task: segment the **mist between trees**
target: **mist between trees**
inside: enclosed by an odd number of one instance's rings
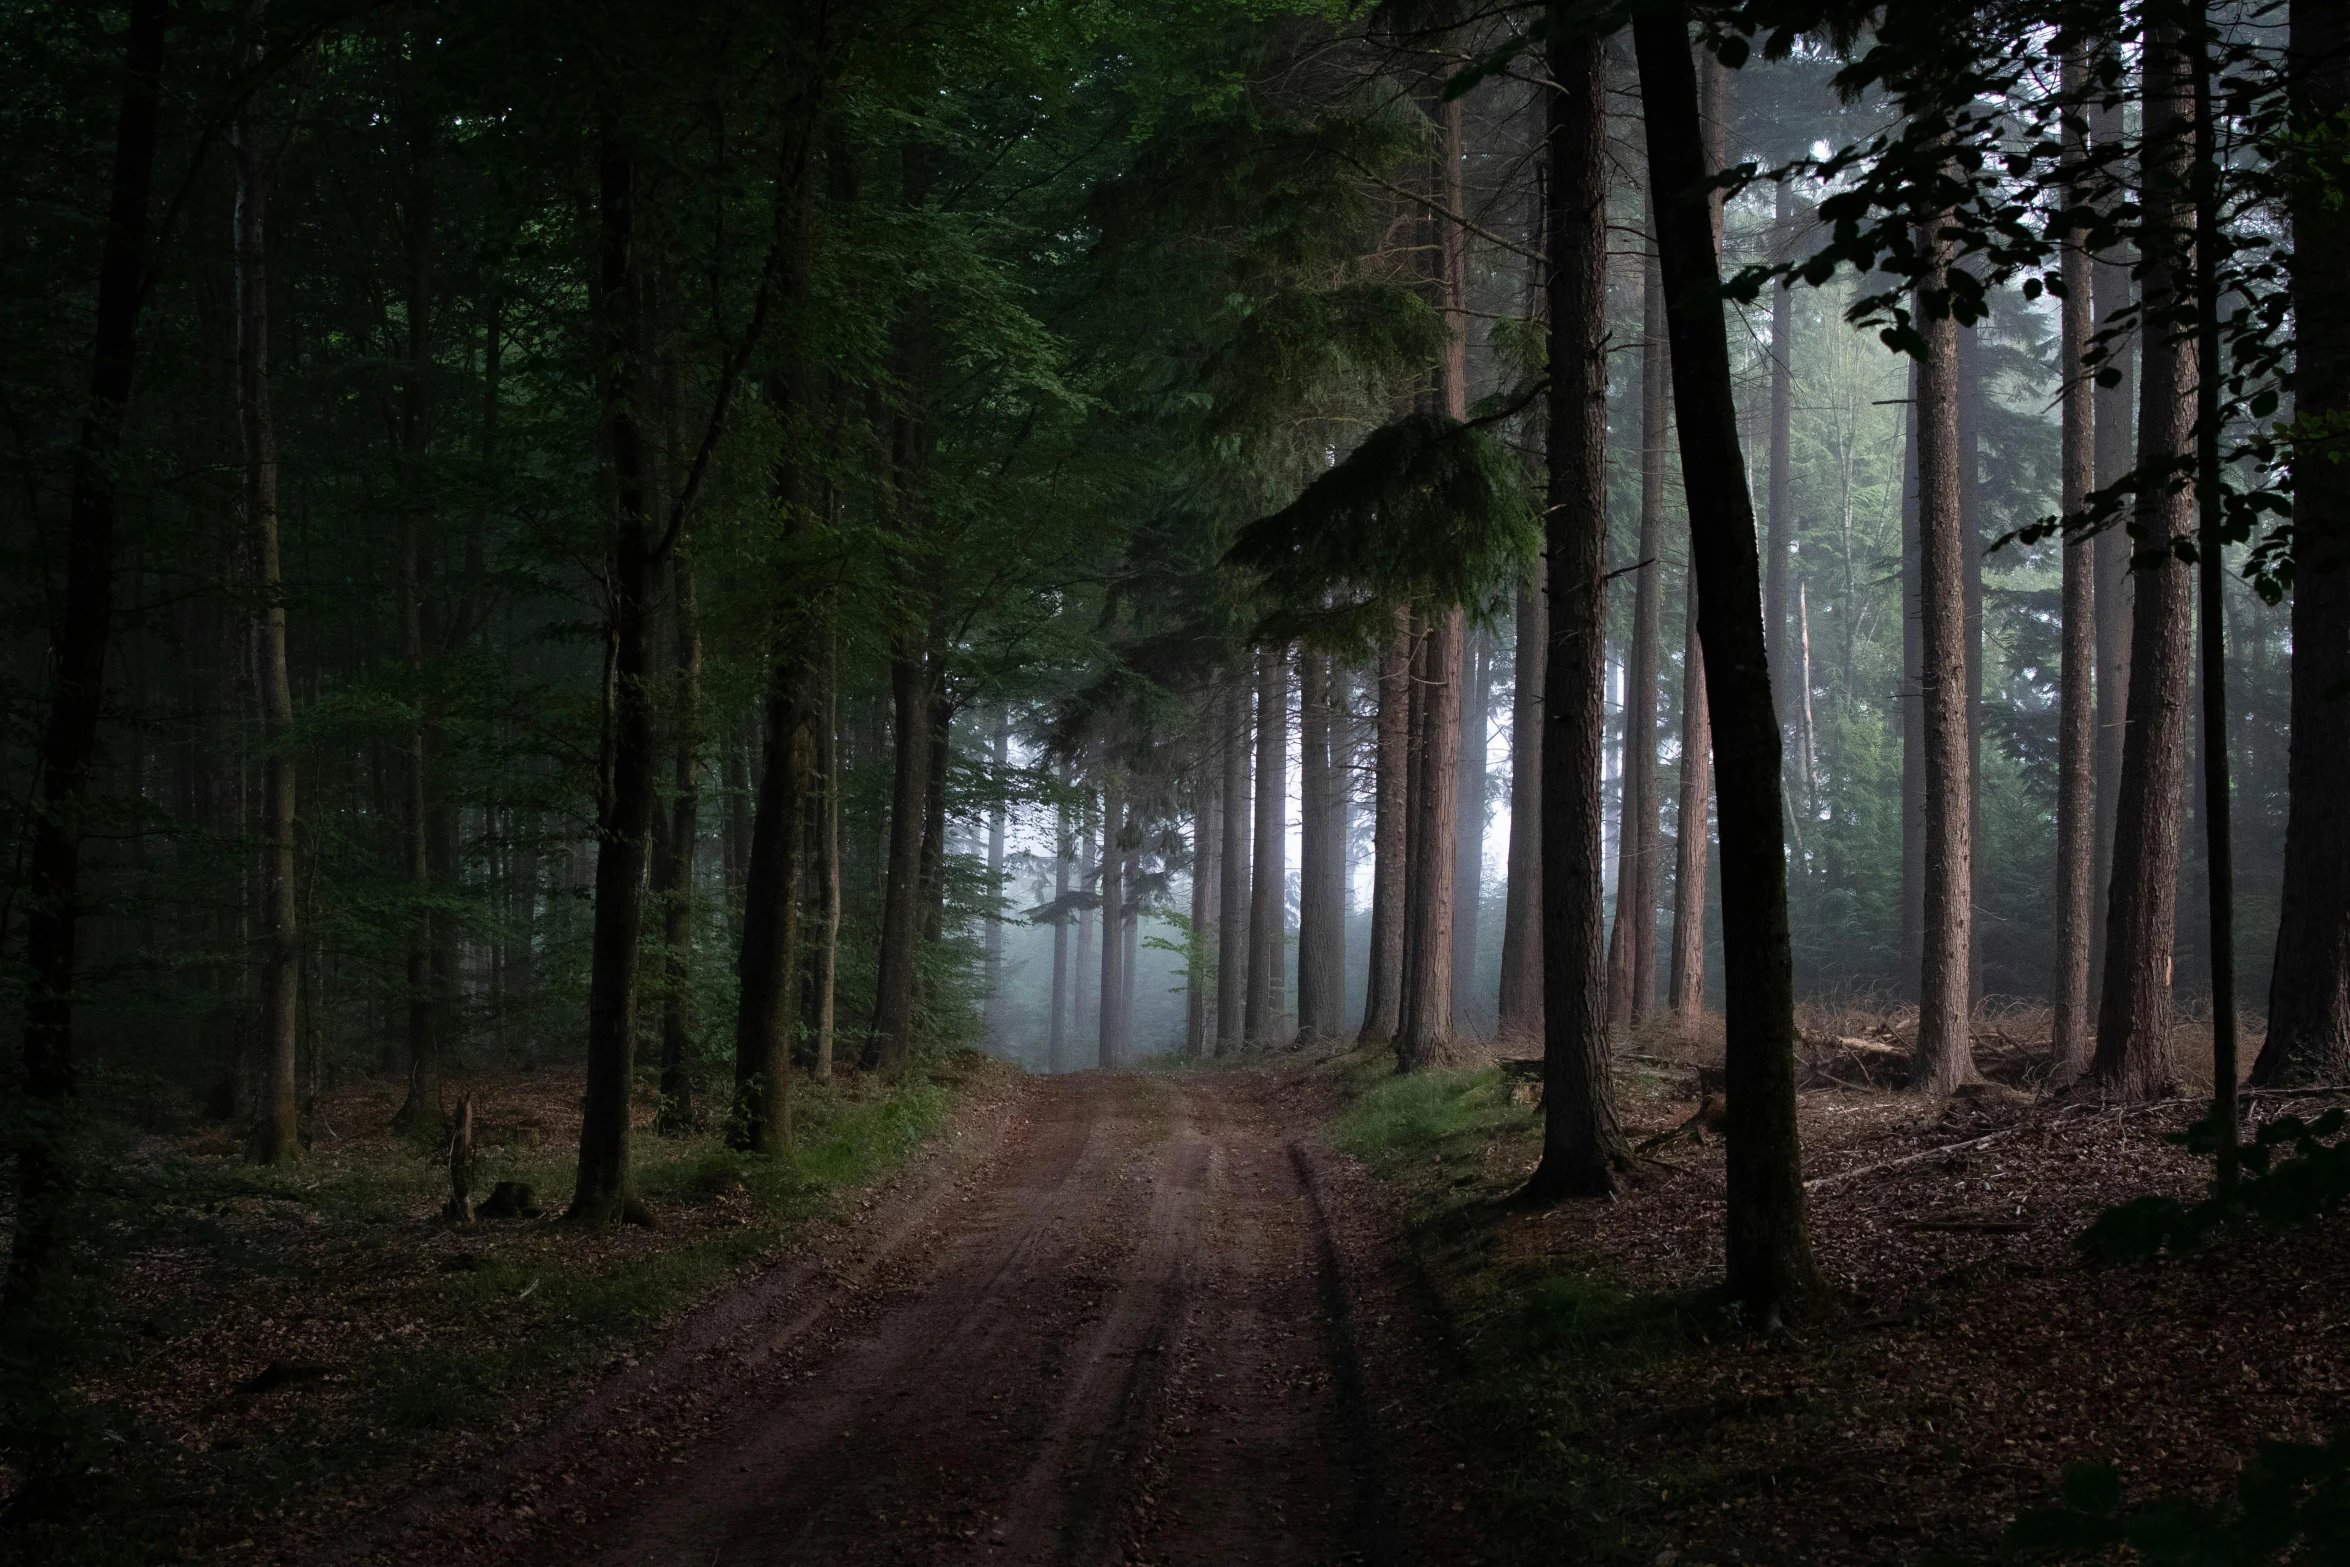
[[[2051,1002],[2060,1072],[2135,1094],[2168,1079],[2172,1011],[2208,999],[2215,956],[2241,949],[2240,994],[2310,998],[2264,1073],[2321,1072],[2342,1057],[2350,866],[2330,814],[2343,605],[2308,545],[2338,525],[2338,366],[2340,291],[2292,268],[2294,223],[2339,231],[2340,20],[2321,8],[1722,9],[1625,17],[1597,8],[922,7],[132,4],[8,16],[5,388],[7,1003],[27,1043],[8,1100],[20,1164],[11,1299],[29,1300],[74,1233],[73,1109],[145,1085],[234,1125],[255,1161],[299,1159],[321,1084],[394,1073],[420,1126],[449,1113],[443,1075],[492,1063],[586,1071],[575,1218],[631,1217],[631,1101],[654,1094],[661,1129],[717,1124],[754,1153],[788,1143],[793,1080],[882,1071],[963,1042],[1051,1071],[1360,1034],[1416,1069],[1475,1039],[1545,1055],[1563,1191],[1603,1188],[1622,1151],[1607,1103],[1606,1040],[1727,1027],[1733,1146],[1790,1170],[1792,997],[1923,1002],[1914,1043],[1928,1087],[1966,1080],[1971,1007]],[[2193,670],[2195,540],[2226,547],[2209,648]],[[2233,943],[2208,852],[2215,778],[2233,812]],[[2198,333],[2226,318],[2205,454],[2195,450]],[[1752,1298],[1801,1284],[1799,1195],[1772,1210],[1793,1237]],[[2221,83],[2199,119],[2190,67],[2211,59]]]

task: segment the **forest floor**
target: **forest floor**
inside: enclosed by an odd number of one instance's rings
[[[2002,1560],[2004,1529],[2019,1511],[2051,1504],[2068,1464],[2111,1464],[2134,1501],[2169,1493],[2218,1504],[2263,1437],[2313,1440],[2350,1420],[2350,1226],[2333,1219],[2303,1231],[2228,1233],[2200,1257],[2116,1268],[2084,1263],[2073,1240],[2104,1207],[2146,1193],[2199,1197],[2210,1166],[2165,1140],[2202,1112],[2191,1099],[2129,1109],[1996,1089],[1935,1105],[1886,1089],[1828,1083],[1799,1096],[1813,1248],[1829,1290],[1785,1337],[1759,1338],[1729,1319],[1718,1296],[1724,1192],[1719,1142],[1682,1135],[1653,1148],[1629,1189],[1609,1202],[1533,1210],[1511,1201],[1539,1154],[1539,1113],[1494,1062],[1397,1079],[1382,1054],[1355,1054],[1325,1064],[1350,1096],[1333,1141],[1365,1158],[1407,1206],[1411,1249],[1437,1302],[1446,1375],[1435,1383],[1431,1416],[1459,1447],[1472,1544],[1457,1561],[1643,1564],[1922,1563]],[[1701,1060],[1634,1052],[1617,1058],[1627,1129],[1638,1142],[1689,1123],[1701,1102]],[[2325,1097],[2252,1098],[2253,1119],[2323,1110]]]

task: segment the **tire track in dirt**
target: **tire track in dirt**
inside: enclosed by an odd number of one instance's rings
[[[590,1530],[569,1533],[561,1559],[682,1567],[788,1563],[1307,1564],[1396,1561],[1394,1513],[1384,1494],[1349,1336],[1326,1326],[1345,1305],[1327,1227],[1286,1137],[1244,1080],[1227,1076],[1105,1076],[1091,1073],[1034,1082],[1020,1096],[1028,1133],[932,1212],[932,1224],[794,1343],[733,1416]]]

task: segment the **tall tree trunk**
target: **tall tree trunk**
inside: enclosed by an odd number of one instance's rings
[[[815,981],[816,1037],[814,1076],[818,1082],[830,1082],[834,1076],[837,1024],[837,997],[843,885],[842,782],[838,704],[839,680],[839,628],[836,605],[826,615],[821,694],[815,716],[815,762],[820,790],[818,863],[820,920]]]
[[[1668,310],[1675,400],[1708,686],[1717,697],[1710,726],[1721,788],[1727,1037],[1725,1090],[1728,1285],[1753,1324],[1768,1327],[1787,1303],[1817,1287],[1806,1230],[1795,1106],[1793,992],[1780,783],[1780,745],[1763,642],[1754,520],[1745,490],[1711,216],[1695,195],[1707,180],[1686,19],[1669,10],[1643,13],[1634,21],[1653,191],[1658,191],[1658,242]]]
[[[1246,1039],[1246,1004],[1251,946],[1250,839],[1254,818],[1250,750],[1251,725],[1249,689],[1242,680],[1233,679],[1224,696],[1222,816],[1222,846],[1216,1018],[1216,1048],[1218,1052],[1239,1047]]]
[[[2340,261],[2350,250],[2350,220],[2319,181],[2296,183],[2292,213],[2296,259],[2290,283],[2298,331],[2293,387],[2296,418],[2309,433],[2295,451],[2296,576],[2291,626],[2289,797],[2279,929],[2270,995],[2268,1033],[2252,1077],[2263,1086],[2310,1080],[2338,1080],[2350,1066],[2350,813],[2342,809],[2339,790],[2350,775],[2350,734],[2340,693],[2350,686],[2350,473],[2343,432],[2350,424],[2350,285]],[[2335,124],[2350,105],[2350,24],[2339,7],[2299,0],[2291,9],[2289,68],[2294,122],[2316,138],[2315,127]]]
[[[1208,1052],[1217,998],[1210,987],[1207,958],[1217,937],[1218,850],[1221,836],[1219,771],[1204,764],[1198,771],[1194,785],[1190,911],[1191,930],[1187,947],[1185,1056],[1193,1060],[1202,1059]],[[1212,700],[1203,720],[1211,730],[1219,727],[1221,698]]]
[[[1253,866],[1244,1029],[1248,1041],[1262,1044],[1279,1030],[1282,1009],[1276,965],[1286,922],[1284,861],[1287,719],[1287,683],[1285,657],[1281,649],[1267,648],[1258,652]]]
[[[934,616],[926,665],[928,697],[929,733],[925,754],[928,770],[924,793],[923,834],[919,858],[921,897],[920,935],[924,946],[935,946],[944,939],[947,889],[947,848],[946,787],[951,766],[954,705],[946,685],[947,651],[943,624]]]
[[[406,1099],[394,1118],[396,1126],[437,1128],[442,1120],[437,996],[433,973],[434,923],[430,910],[433,876],[431,779],[433,712],[438,700],[425,675],[424,583],[427,546],[423,492],[428,481],[423,471],[430,436],[432,255],[435,203],[427,167],[431,128],[420,112],[407,115],[410,163],[403,197],[406,257],[407,356],[402,375],[399,421],[410,492],[401,516],[399,576],[400,651],[418,711],[404,738],[405,786],[403,865],[413,900],[405,932],[406,1031],[409,1077]]]
[[[1004,795],[1008,779],[1010,717],[1008,710],[999,713],[991,742],[992,777],[989,784],[996,797],[990,814],[988,844],[988,916],[984,926],[985,1038],[990,1052],[1001,1052],[1007,1048],[1003,975],[1003,875],[1008,807]]]
[[[1404,945],[1408,774],[1411,733],[1412,688],[1410,678],[1413,641],[1408,611],[1397,609],[1395,630],[1383,651],[1378,686],[1374,767],[1373,884],[1364,1015],[1359,1037],[1361,1044],[1385,1043],[1393,1039],[1400,1019]]]
[[[1615,923],[1610,940],[1610,1022],[1626,1032],[1646,1018],[1655,1001],[1656,912],[1661,871],[1661,840],[1656,739],[1658,698],[1661,680],[1662,538],[1669,416],[1669,360],[1661,281],[1652,242],[1643,267],[1643,308],[1640,526],[1635,566],[1635,597],[1631,645],[1627,651],[1625,748],[1619,812],[1619,858]]]
[[[1959,328],[1946,299],[1953,243],[1943,234],[1951,215],[1937,212],[1921,226],[1920,243],[1929,264],[1916,295],[1927,347],[1918,378],[1919,506],[1925,865],[1917,1087],[1945,1095],[1972,1077],[1969,976],[1972,918],[1972,866],[1969,699],[1970,677],[1967,511],[1961,497]]]
[[[17,1323],[31,1310],[69,1235],[70,1170],[61,1135],[64,1103],[72,1096],[75,957],[80,898],[80,861],[111,619],[117,507],[113,468],[135,365],[167,10],[161,0],[131,0],[125,43],[125,67],[110,182],[108,222],[99,268],[91,391],[73,457],[63,613],[51,643],[52,690],[42,746],[39,794],[28,863],[23,1094],[44,1113],[24,1116],[18,1141],[16,1224],[1,1317]]]
[[[299,960],[295,871],[296,769],[289,743],[293,715],[279,537],[276,440],[270,395],[265,237],[268,170],[250,105],[238,116],[231,133],[236,192],[234,230],[238,351],[237,396],[243,463],[245,543],[255,603],[250,629],[254,688],[262,720],[261,803],[259,1087],[246,1155],[255,1163],[274,1164],[297,1159],[302,1152],[297,1081]],[[244,50],[248,69],[261,57],[257,37]],[[258,30],[263,11],[257,3],[247,13],[248,24]]]
[[[1052,991],[1049,1010],[1047,1072],[1057,1074],[1066,1070],[1067,1032],[1070,979],[1070,935],[1067,902],[1071,890],[1070,870],[1075,848],[1068,808],[1062,805],[1057,811],[1054,896],[1059,916],[1053,922]]]
[[[674,1133],[690,1129],[696,1120],[689,1058],[694,1021],[693,894],[701,764],[700,691],[702,655],[694,575],[682,547],[671,562],[676,670],[671,692],[673,704],[668,737],[671,751],[672,795],[666,829],[656,832],[651,888],[661,915],[663,974],[659,1128]]]
[[[1710,749],[1713,730],[1709,710],[1707,669],[1701,646],[1701,584],[1693,560],[1686,587],[1682,707],[1676,829],[1675,883],[1667,995],[1669,1007],[1682,1031],[1693,1036],[1704,1006],[1705,935],[1711,782]]]
[[[799,1019],[803,845],[814,745],[807,692],[804,635],[793,615],[772,656],[763,706],[762,767],[755,810],[742,924],[735,1048],[735,1099],[729,1136],[733,1145],[758,1153],[774,1153],[790,1142],[789,1099],[792,1048]]]
[[[920,930],[926,785],[929,777],[930,701],[922,650],[914,632],[904,630],[893,645],[891,661],[893,754],[890,827],[873,1036],[864,1054],[867,1069],[898,1070],[911,1052],[918,934]]]
[[[1460,753],[1456,788],[1458,801],[1455,877],[1455,914],[1452,945],[1452,1012],[1455,1030],[1474,1033],[1482,1026],[1487,1009],[1479,997],[1477,963],[1483,883],[1488,738],[1490,730],[1491,679],[1490,638],[1480,629],[1471,629],[1465,638]]]
[[[1516,604],[1511,725],[1510,820],[1496,1036],[1500,1044],[1521,1044],[1542,1038],[1541,763],[1540,737],[1543,731],[1543,673],[1547,655],[1547,585],[1535,577],[1519,585]]]
[[[2111,884],[2108,897],[2106,961],[2092,1080],[2104,1092],[2135,1101],[2165,1092],[2185,764],[2193,586],[2191,572],[2168,545],[2193,530],[2192,488],[2166,479],[2139,494],[2135,528],[2137,549],[2155,560],[2139,566]],[[2186,70],[2175,23],[2149,27],[2144,53],[2142,279],[2145,321],[2168,323],[2189,280],[2192,235],[2187,193],[2190,114]],[[2191,452],[2196,347],[2193,333],[2157,325],[2142,347],[2139,468],[2168,472]]]
[[[1102,945],[1098,1010],[1098,1068],[1107,1071],[1120,1065],[1120,1023],[1123,1011],[1125,942],[1122,926],[1125,909],[1125,804],[1123,779],[1112,769],[1104,790],[1101,866]]]
[[[598,272],[596,296],[597,386],[613,480],[614,530],[607,568],[606,615],[613,660],[610,785],[599,824],[588,1009],[587,1076],[575,1190],[568,1217],[593,1225],[641,1215],[630,1176],[630,1103],[634,1077],[636,972],[657,761],[651,640],[657,597],[657,558],[645,487],[645,445],[640,425],[640,284],[635,233],[635,149],[626,138],[620,107],[608,97],[598,103]]]
[[[1903,504],[1902,612],[1903,658],[1900,697],[1902,716],[1902,818],[1901,909],[1899,969],[1903,995],[1915,998],[1915,977],[1922,972],[1925,935],[1924,901],[1926,880],[1925,795],[1926,720],[1922,694],[1924,657],[1920,604],[1920,367],[1913,358],[1908,365],[1907,407],[1910,415],[1906,435]]]
[[[1298,661],[1301,771],[1300,905],[1298,936],[1297,1036],[1300,1042],[1314,1041],[1340,1028],[1341,974],[1336,966],[1344,949],[1333,941],[1341,914],[1334,897],[1336,886],[1329,875],[1331,856],[1344,850],[1330,839],[1332,803],[1336,780],[1332,763],[1328,660],[1322,653],[1301,648]]]
[[[1071,999],[1073,1035],[1080,1040],[1094,1027],[1094,1020],[1086,1005],[1085,998],[1096,993],[1092,972],[1097,903],[1089,903],[1080,911],[1074,958],[1074,974]],[[1096,893],[1096,838],[1091,822],[1091,802],[1087,801],[1080,809],[1078,860],[1078,886],[1081,891]]]
[[[1441,1063],[1451,1041],[1451,935],[1454,918],[1457,788],[1464,616],[1458,607],[1435,611],[1424,639],[1424,669],[1418,681],[1420,742],[1412,762],[1415,773],[1410,873],[1403,908],[1406,925],[1404,1003],[1394,1041],[1399,1071],[1415,1072]]]
[[[1527,1193],[1541,1199],[1605,1195],[1630,1161],[1615,1113],[1608,1048],[1603,944],[1601,763],[1605,737],[1606,569],[1606,83],[1600,39],[1568,31],[1565,0],[1551,14],[1549,122],[1549,381],[1546,530],[1550,624],[1544,684],[1543,803],[1544,1146]]]
[[[1768,448],[1766,562],[1764,581],[1766,648],[1778,711],[1784,714],[1795,711],[1797,693],[1788,656],[1788,563],[1795,527],[1791,503],[1792,362],[1794,319],[1792,288],[1783,280],[1773,294]],[[1792,183],[1782,180],[1776,186],[1773,241],[1781,255],[1791,254],[1794,245],[1795,195]]]
[[[2096,733],[2093,755],[2095,797],[2091,847],[2090,996],[2102,997],[2107,926],[2103,916],[2109,898],[2113,849],[2117,831],[2123,743],[2127,727],[2130,656],[2137,587],[2136,575],[2130,568],[2131,542],[2124,527],[2108,526],[2097,535],[2092,554],[2096,601]],[[2116,385],[2096,389],[2096,486],[2103,489],[2121,482],[2135,466],[2134,421],[2139,333],[2134,330],[2108,346],[2104,369],[2116,372]],[[2100,323],[2108,323],[2132,304],[2134,257],[2125,246],[2120,253],[2098,256],[2092,266],[2096,312]],[[2117,148],[2127,141],[2122,106],[2099,103],[2088,113],[2093,144]]]
[[[2062,544],[2062,639],[2058,731],[2057,869],[2052,986],[2052,1051],[2060,1079],[2069,1081],[2086,1069],[2093,1046],[2089,1008],[2092,825],[2095,809],[2095,661],[2098,633],[2093,544],[2069,538]],[[2060,366],[2062,409],[2062,507],[2067,516],[2079,514],[2096,482],[2093,376],[2085,361],[2095,327],[2090,255],[2077,236],[2066,239],[2060,263],[2066,292],[2060,308]],[[2069,99],[2088,91],[2087,54],[2077,46],[2064,57],[2062,90]],[[2066,161],[2077,165],[2085,154],[2085,132],[2068,119],[2063,133]]]
[[[1957,517],[1963,560],[1967,776],[1965,802],[1968,824],[1969,937],[1967,947],[1966,991],[1970,1012],[1982,997],[1982,963],[1979,943],[1974,939],[1972,911],[1981,906],[1983,891],[1983,825],[1981,763],[1983,664],[1983,552],[1979,498],[1980,468],[1981,349],[1978,329],[1963,326],[1957,333],[1956,380]]]

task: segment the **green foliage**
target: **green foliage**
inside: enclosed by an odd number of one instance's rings
[[[2078,1238],[2076,1245],[2090,1259],[2103,1262],[2146,1260],[2167,1252],[2179,1256],[2201,1249],[2225,1225],[2249,1220],[2277,1227],[2303,1226],[2339,1210],[2350,1197],[2350,1139],[2343,1136],[2350,1114],[2337,1107],[2311,1122],[2290,1115],[2265,1124],[2238,1153],[2241,1175],[2224,1186],[2215,1176],[2209,1195],[2191,1205],[2166,1196],[2144,1195],[2104,1210]],[[2203,1154],[2217,1153],[2217,1127],[2209,1117],[2166,1139]]]
[[[2212,1508],[2185,1497],[2163,1496],[2137,1507],[2125,1507],[2121,1477],[2107,1465],[2076,1465],[2064,1474],[2061,1505],[2020,1515],[2007,1535],[2010,1547],[2021,1554],[2077,1558],[2101,1555],[2123,1545],[2154,1567],[2263,1567],[2288,1560],[2331,1563],[2350,1559],[2350,1431],[2319,1445],[2267,1440],[2240,1473],[2233,1507]]]
[[[1467,605],[1502,583],[1517,581],[1540,544],[1516,457],[1483,427],[1431,413],[1412,413],[1373,432],[1283,509],[1242,529],[1227,559],[1259,574],[1266,596],[1298,621],[1367,628],[1378,611],[1401,602]]]

